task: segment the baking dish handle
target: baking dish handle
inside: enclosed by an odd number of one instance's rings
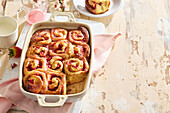
[[[46,102],[45,98],[46,99],[47,96],[48,98],[48,95],[45,96],[37,95],[37,99],[40,106],[45,107],[58,107],[63,106],[63,105],[67,99],[67,96],[63,95],[64,96],[60,96],[56,97],[59,98],[55,100],[58,102]],[[49,96],[50,98],[50,95]],[[53,101],[54,101],[54,100],[53,99]]]
[[[68,18],[68,22],[76,22],[76,20],[74,16],[71,12],[60,12],[54,11],[50,17],[49,21],[55,21],[55,16],[67,16]]]

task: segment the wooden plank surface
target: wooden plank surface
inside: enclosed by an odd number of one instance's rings
[[[96,74],[92,78],[90,87],[83,103],[83,106],[81,112],[84,113],[145,113],[170,113],[170,98],[169,100],[170,92],[170,52],[167,43],[164,41],[167,36],[170,40],[170,35],[168,35],[168,26],[170,26],[170,0],[124,0],[124,3],[120,10],[113,15],[107,17],[99,18],[93,18],[82,15],[80,18],[92,20],[104,23],[106,28],[105,33],[110,33],[121,32],[122,36],[117,39],[113,48],[107,61],[101,70]],[[11,9],[10,4],[17,4],[8,0],[6,8],[6,15],[11,15]],[[12,112],[9,113],[16,113],[16,111]]]

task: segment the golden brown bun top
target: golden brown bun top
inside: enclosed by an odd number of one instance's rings
[[[106,12],[109,8],[110,4],[110,0],[87,0],[86,3],[87,8],[86,6],[86,8],[91,12],[95,14],[100,14]]]

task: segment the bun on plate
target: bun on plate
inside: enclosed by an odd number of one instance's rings
[[[100,14],[104,13],[109,10],[110,2],[110,0],[85,0],[85,6],[88,11],[94,14]]]

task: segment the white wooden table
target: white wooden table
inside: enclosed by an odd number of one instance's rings
[[[124,0],[124,3],[120,10],[113,15],[107,17],[99,18],[93,18],[82,15],[81,14],[81,18],[100,22],[104,23],[105,27],[105,33],[121,32],[122,34],[121,38],[117,39],[114,48],[113,48],[107,61],[101,70],[97,74],[93,75],[90,88],[83,102],[83,105],[81,109],[81,113],[170,113],[170,98],[169,100],[170,92],[170,52],[168,48],[169,44],[170,36],[169,32],[170,20],[170,0]],[[8,0],[6,6],[6,15],[12,15],[17,6],[19,6],[17,2],[12,0]],[[13,113],[16,112],[18,113],[20,111],[9,111]]]

